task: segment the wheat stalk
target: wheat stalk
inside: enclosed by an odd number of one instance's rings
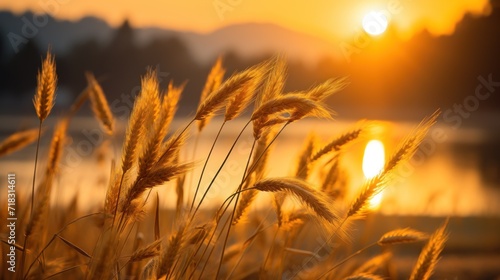
[[[56,172],[61,158],[66,137],[66,133],[68,125],[68,120],[63,118],[58,124],[54,132],[50,146],[49,153],[47,168],[47,173],[52,172]]]
[[[432,126],[435,124],[440,114],[440,110],[436,110],[431,116],[425,118],[415,129],[400,145],[397,150],[393,155],[387,162],[384,169],[387,173],[393,171],[400,162],[409,160],[414,154]]]
[[[307,116],[312,116],[320,118],[331,118],[331,114],[323,105],[304,96],[299,94],[287,94],[270,100],[263,104],[257,109],[253,113],[251,117],[251,121],[262,118],[267,118],[275,114],[286,113],[290,113],[291,115],[289,121],[294,121]],[[297,113],[301,116],[294,116],[294,113]]]
[[[344,77],[345,78],[331,79],[330,79],[307,91],[306,94],[308,97],[315,101],[321,101],[334,94],[344,89],[349,83],[348,84],[348,79]]]
[[[352,217],[363,213],[366,209],[369,202],[373,197],[382,191],[385,186],[387,181],[383,173],[376,176],[364,184],[361,191],[351,205],[347,213],[347,217]]]
[[[217,111],[223,107],[228,99],[235,93],[245,88],[254,83],[254,79],[258,76],[259,71],[255,68],[251,68],[244,71],[233,75],[229,78],[216,90],[213,93],[209,94],[205,100],[203,100],[199,106],[195,116],[195,120],[201,121],[205,120],[213,115]]]
[[[285,60],[280,56],[276,56],[274,60],[275,61],[271,61],[271,70],[266,78],[261,91],[257,94],[256,99],[254,103],[254,111],[258,110],[263,104],[278,97],[282,95],[283,89],[285,84],[286,76],[286,72],[287,68]],[[261,136],[263,129],[267,127],[288,121],[288,119],[282,118],[279,116],[273,116],[273,118],[265,117],[258,118],[253,121],[254,138],[258,140]],[[276,121],[279,117],[281,120],[280,122]]]
[[[159,266],[159,259],[157,256],[149,261],[148,262],[143,268],[142,272],[141,273],[141,278],[139,279],[148,280],[156,280],[159,278],[157,277]]]
[[[29,130],[21,131],[13,134],[0,143],[0,157],[7,155],[14,152],[22,149],[37,140],[38,134],[39,129],[31,129]]]
[[[316,137],[312,132],[307,138],[303,149],[298,159],[298,163],[295,175],[297,178],[305,180],[308,178],[311,166],[311,159],[314,148],[315,150]]]
[[[140,144],[146,136],[147,128],[145,124],[152,123],[159,111],[159,106],[157,97],[158,91],[158,87],[156,79],[153,72],[148,72],[145,77],[141,81],[141,91],[135,101],[128,124],[128,126],[123,146],[122,159],[122,176],[128,171],[137,160],[139,155]]]
[[[411,243],[420,241],[428,237],[424,233],[408,228],[398,229],[389,232],[383,235],[377,242],[381,246],[398,244],[405,243]]]
[[[165,183],[173,179],[177,176],[186,172],[192,168],[192,164],[188,163],[184,164],[174,164],[153,169],[145,176],[140,178],[128,189],[123,201],[121,205],[121,212],[128,213],[132,212],[129,210],[135,210],[133,206],[132,202],[139,198],[142,193],[146,190]]]
[[[235,225],[243,218],[247,211],[250,206],[254,200],[258,192],[253,189],[248,190],[242,193],[233,218],[233,225]]]
[[[34,206],[33,213],[30,217],[26,226],[25,233],[25,239],[23,248],[27,249],[28,239],[33,233],[38,231],[34,230],[40,227],[42,220],[47,214],[50,202],[50,197],[52,186],[53,174],[48,174],[51,176],[45,176],[38,188],[35,196],[37,197],[36,202]]]
[[[224,121],[228,121],[235,118],[246,108],[248,104],[251,100],[264,75],[267,70],[265,67],[256,67],[255,70],[254,76],[251,82],[247,83],[227,100],[226,111],[224,118]]]
[[[139,158],[139,171],[137,179],[147,176],[160,157],[161,148],[163,141],[167,134],[176,105],[180,96],[180,91],[172,88],[168,91],[173,95],[168,97],[164,97],[160,105],[157,85],[150,88],[151,94],[154,100],[154,104],[152,104],[154,121],[151,127],[150,132],[146,140],[146,144],[142,154]],[[149,83],[156,85],[158,84],[156,80],[149,80]],[[157,109],[159,113],[155,113]]]
[[[114,119],[104,93],[101,87],[95,78],[93,74],[87,72],[87,80],[89,89],[89,96],[94,114],[101,124],[105,131],[109,135],[113,134],[114,128]]]
[[[150,244],[142,248],[135,251],[130,257],[128,261],[129,262],[135,262],[142,261],[142,260],[155,257],[159,255],[162,240],[160,239],[159,239],[154,241]]]
[[[448,223],[448,219],[444,224],[439,227],[430,237],[428,242],[422,250],[410,276],[410,280],[428,280],[433,273],[439,259],[439,256],[443,249],[448,236],[446,229]]]
[[[171,236],[168,246],[164,249],[160,257],[160,261],[159,268],[157,272],[157,277],[160,278],[166,275],[168,280],[172,268],[175,262],[183,244],[185,235],[184,233],[185,229],[185,224],[181,224],[177,232]]]
[[[174,117],[177,110],[178,104],[180,100],[182,92],[184,91],[186,84],[185,82],[179,86],[174,86],[172,82],[170,82],[167,89],[166,93],[162,96],[162,103],[161,107],[160,118],[164,120],[165,125],[167,129],[170,125]]]
[[[349,143],[359,138],[364,129],[362,126],[357,128],[353,129],[344,133],[330,142],[324,146],[311,157],[310,161],[313,162],[318,160],[327,154],[334,151],[339,151],[343,147]]]
[[[218,56],[218,58],[210,71],[203,89],[200,96],[200,101],[198,106],[198,110],[199,110],[204,101],[208,98],[208,96],[216,91],[220,86],[222,82],[223,78],[225,74],[225,70],[222,65],[222,58]],[[198,122],[198,131],[201,131],[211,118],[211,114],[204,119]]]
[[[373,197],[385,188],[386,184],[394,175],[393,173],[401,163],[409,160],[413,155],[426,135],[430,128],[435,122],[440,113],[438,110],[419,124],[414,132],[404,140],[396,151],[391,157],[386,164],[383,171],[378,175],[373,178],[366,183],[359,194],[351,205],[348,212],[347,217],[350,217],[359,214],[365,210],[368,203]]]
[[[260,191],[269,192],[276,192],[285,191],[292,194],[297,197],[313,210],[315,214],[327,221],[332,223],[338,220],[338,215],[334,212],[326,195],[316,190],[307,182],[294,178],[288,178],[272,178],[264,179],[256,183],[253,188],[254,188]]]
[[[282,94],[284,87],[286,79],[286,75],[287,67],[286,62],[283,57],[277,56],[270,62],[271,66],[271,70],[266,78],[262,89],[257,95],[255,103],[255,109],[259,108],[263,104],[268,101],[274,99]]]
[[[37,78],[37,84],[36,93],[33,101],[36,112],[41,123],[46,119],[50,112],[54,104],[56,87],[57,87],[57,78],[55,60],[49,50],[46,55],[46,57],[43,61],[41,71],[39,71]]]

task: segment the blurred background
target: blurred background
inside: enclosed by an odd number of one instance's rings
[[[338,113],[334,124],[308,120],[285,132],[280,140],[287,144],[276,147],[272,174],[285,174],[294,168],[282,164],[295,161],[289,149],[298,149],[305,138],[304,130],[314,129],[324,141],[347,129],[359,119],[379,120],[379,130],[369,137],[382,140],[388,155],[405,135],[423,118],[439,108],[443,112],[424,149],[417,156],[404,180],[388,189],[373,219],[382,219],[387,226],[376,228],[382,232],[393,224],[416,223],[423,230],[431,231],[442,221],[435,217],[452,216],[450,244],[447,248],[449,271],[459,266],[463,272],[442,274],[451,277],[457,275],[481,279],[492,279],[500,275],[500,86],[500,0],[423,1],[398,0],[362,1],[239,1],[145,1],[141,2],[110,0],[104,4],[94,1],[49,0],[45,1],[24,0],[0,2],[0,140],[21,129],[35,127],[37,123],[32,104],[37,72],[48,47],[55,54],[59,81],[53,116],[64,113],[86,85],[84,73],[91,70],[102,85],[122,132],[135,96],[139,91],[140,79],[149,66],[157,69],[162,88],[172,80],[176,85],[188,81],[179,109],[177,125],[183,124],[182,117],[193,116],[208,70],[220,55],[228,74],[243,69],[277,53],[285,54],[290,64],[286,91],[302,90],[332,77],[349,76],[350,86],[328,100],[330,107]],[[99,128],[90,117],[90,109],[85,106],[71,131],[73,151],[82,140],[92,142],[92,153],[98,153],[98,145],[91,141],[103,142],[103,134],[95,133]],[[365,146],[370,139],[365,139],[353,147],[346,159],[348,173],[354,186],[364,180],[361,165]],[[33,144],[29,149],[2,158],[1,170],[31,170],[34,151]],[[104,189],[96,182],[69,172],[68,182]],[[108,167],[96,171],[92,162],[78,162],[78,167],[106,176]],[[382,14],[384,19],[366,22],[367,12]],[[23,171],[18,181],[28,184],[31,174]],[[382,27],[384,33],[374,36],[368,31]],[[198,150],[205,151],[211,143],[202,141]],[[221,141],[232,141],[234,135],[229,131]],[[212,137],[218,126],[210,126],[207,138]],[[76,166],[67,163],[68,170],[75,171]]]

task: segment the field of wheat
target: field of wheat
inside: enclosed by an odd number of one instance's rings
[[[88,85],[52,129],[44,122],[50,114],[56,97],[57,79],[55,58],[48,52],[38,73],[36,93],[33,100],[40,127],[15,133],[0,143],[0,157],[17,151],[33,143],[38,146],[33,156],[34,168],[33,179],[30,192],[9,192],[8,201],[16,206],[15,231],[6,226],[0,229],[2,245],[2,279],[127,279],[392,279],[397,277],[388,265],[393,257],[392,248],[416,242],[422,251],[414,260],[409,279],[430,279],[448,237],[446,220],[433,232],[425,233],[402,225],[380,236],[367,233],[370,241],[360,250],[353,250],[360,241],[353,238],[353,232],[369,212],[368,202],[386,187],[402,164],[410,159],[438,117],[439,111],[424,119],[398,146],[377,175],[363,184],[354,199],[346,195],[346,179],[341,168],[343,155],[350,144],[361,139],[372,123],[364,120],[337,137],[324,141],[310,135],[302,147],[297,147],[296,163],[287,163],[294,172],[278,177],[268,177],[268,159],[284,130],[305,118],[332,119],[332,112],[322,101],[349,85],[346,78],[333,78],[303,91],[283,93],[287,69],[284,57],[277,56],[237,73],[226,75],[222,59],[217,60],[207,78],[196,113],[178,130],[170,129],[184,86],[170,83],[166,89],[161,89],[154,69],[145,73],[141,80],[141,90],[132,108],[119,157],[112,159],[105,197],[96,196],[91,199],[100,202],[100,209],[90,212],[78,206],[78,195],[64,207],[54,202],[52,194],[62,171],[59,166],[73,118],[85,102],[90,102],[95,117],[109,137],[116,136],[115,120],[105,95],[97,79],[90,73],[86,74]],[[224,198],[222,204],[203,207],[218,175],[229,167],[226,163],[245,130],[254,131],[251,147],[241,164],[244,168],[238,183],[222,186],[232,194]],[[244,125],[219,162],[213,161],[213,152],[225,130],[225,124],[236,118],[245,119]],[[196,142],[210,121],[220,121],[219,129],[208,152],[186,144]],[[46,130],[53,130],[47,158],[39,155],[40,138],[49,136]],[[161,188],[175,188],[175,200],[163,197],[156,191]],[[209,184],[203,178],[208,167],[217,171]],[[0,220],[8,220],[11,208],[1,207]],[[252,208],[252,204],[261,199],[267,199],[266,207]],[[176,201],[167,208],[160,207],[162,200]],[[194,166],[201,168],[201,173],[193,173]],[[63,185],[58,188],[75,188],[79,186]]]

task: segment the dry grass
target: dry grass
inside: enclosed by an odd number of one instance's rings
[[[29,130],[21,131],[13,134],[4,140],[0,144],[0,157],[7,155],[16,151],[22,149],[37,140],[38,136],[38,129],[31,129]]]
[[[49,51],[42,63],[42,69],[39,71],[37,79],[37,87],[35,96],[33,102],[34,102],[35,110],[41,123],[46,119],[50,112],[54,104],[57,81],[55,59]]]
[[[348,240],[352,233],[351,220],[362,218],[369,200],[386,187],[401,164],[409,160],[437,118],[437,113],[426,119],[403,141],[380,174],[365,184],[353,200],[345,196],[347,185],[342,166],[343,155],[349,152],[347,145],[357,140],[366,128],[366,123],[358,125],[319,148],[317,137],[308,137],[300,153],[292,176],[268,178],[268,160],[281,132],[290,124],[306,117],[331,118],[331,112],[322,101],[347,86],[346,78],[330,79],[306,91],[282,94],[286,78],[286,62],[278,56],[223,80],[225,71],[219,58],[209,74],[195,115],[187,125],[175,132],[170,129],[184,85],[176,86],[171,82],[165,90],[161,90],[155,71],[148,71],[141,81],[141,91],[135,101],[127,126],[120,159],[112,159],[105,197],[94,197],[103,200],[102,208],[93,213],[84,213],[77,206],[78,196],[66,210],[53,206],[51,194],[60,174],[59,163],[63,155],[67,130],[71,125],[71,118],[85,101],[88,94],[94,113],[106,133],[114,133],[114,120],[103,91],[92,74],[87,76],[89,85],[54,130],[42,179],[33,184],[31,215],[24,214],[17,223],[26,235],[15,245],[22,260],[15,274],[6,274],[4,279],[205,279],[290,279],[294,277],[321,279],[388,279],[380,268],[390,261],[392,245],[421,241],[427,237],[424,233],[407,228],[390,231],[364,249],[349,254],[350,245],[336,240]],[[248,125],[253,124],[253,144],[245,159],[240,181],[222,186],[233,193],[215,209],[194,208],[196,197],[187,190],[194,187],[193,163],[184,159],[185,147],[190,140],[189,129],[197,121],[199,132],[224,106],[223,124],[241,115],[249,120],[226,153],[225,160],[212,167],[218,170],[215,177],[227,167],[226,162]],[[16,133],[0,143],[0,156],[22,148],[40,137],[42,123],[47,117],[54,101],[56,82],[54,57],[48,53],[38,77],[38,85],[34,100],[36,113],[40,121],[39,129]],[[428,279],[435,267],[446,240],[445,224],[432,235],[415,265],[411,279]],[[153,208],[150,194],[160,187],[173,188],[177,196],[172,215],[160,208],[163,198],[157,195]],[[324,247],[308,247],[307,240],[326,236],[325,246],[335,244],[324,259],[319,259],[319,253],[324,251]],[[267,197],[273,200],[266,209],[252,210],[253,202]],[[368,258],[367,248],[382,246],[385,253]],[[206,194],[213,185],[213,181],[206,186],[197,184],[205,193],[197,203],[206,205]],[[255,104],[249,118],[243,113],[253,99]],[[297,265],[311,259],[316,261],[296,271]],[[29,213],[30,203],[20,202],[23,213]],[[368,261],[359,263],[355,257],[366,253]],[[360,247],[356,239],[349,243]],[[196,159],[204,156],[196,152]],[[303,236],[312,231],[314,236]],[[59,220],[51,221],[54,214]]]
[[[443,225],[436,230],[431,236],[429,240],[423,249],[413,270],[410,277],[411,280],[425,280],[429,279],[433,272],[436,266],[439,259],[440,254],[444,248],[445,243],[448,237],[446,230],[447,224],[447,220]]]
[[[100,122],[103,127],[105,132],[109,134],[113,134],[114,128],[114,119],[103,91],[101,87],[93,75],[89,73],[87,75],[87,79],[89,91],[89,97],[92,107],[94,114]]]

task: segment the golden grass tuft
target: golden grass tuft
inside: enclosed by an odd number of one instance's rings
[[[307,91],[306,95],[311,99],[315,101],[321,101],[334,94],[342,90],[349,84],[348,79],[344,77],[345,78],[331,79],[330,79]]]
[[[154,72],[148,72],[145,77],[141,81],[141,90],[135,101],[128,124],[122,155],[122,171],[124,175],[137,161],[141,147],[140,146],[147,135],[147,122],[151,123],[157,116],[159,112],[158,87],[157,81]]]
[[[263,118],[268,118],[275,114],[286,113],[290,114],[288,121],[294,121],[307,116],[330,119],[332,114],[323,105],[304,96],[297,94],[288,94],[273,99],[265,103],[253,112],[251,119],[252,120]]]
[[[38,137],[38,128],[36,129],[31,129],[14,133],[5,139],[4,141],[0,142],[0,157],[10,154],[22,149],[27,146],[34,142]]]
[[[139,198],[142,193],[148,189],[158,186],[172,180],[177,176],[182,174],[186,172],[192,168],[192,164],[187,163],[185,164],[173,164],[166,166],[155,168],[150,171],[147,175],[136,180],[134,184],[128,189],[124,199],[121,204],[121,212],[129,213],[133,206],[132,202]]]
[[[50,145],[48,162],[47,169],[47,173],[56,172],[61,158],[66,138],[66,133],[68,126],[68,119],[63,119],[57,125]]]
[[[177,232],[172,235],[169,241],[169,243],[162,252],[160,258],[159,268],[157,272],[157,277],[160,278],[166,275],[168,279],[168,277],[171,272],[171,270],[175,263],[178,255],[184,242],[186,225],[185,224],[181,224],[178,229]]]
[[[200,96],[200,101],[198,106],[198,110],[199,110],[204,101],[208,98],[208,96],[216,91],[220,86],[223,80],[225,74],[225,70],[222,65],[222,58],[218,57],[215,63],[210,71],[203,89]],[[208,122],[212,115],[208,115],[202,120],[198,121],[198,131],[202,132],[202,130]]]
[[[309,207],[317,216],[322,218],[329,223],[333,223],[339,219],[338,215],[331,206],[331,204],[326,195],[316,190],[307,182],[294,178],[286,178],[270,178],[264,179],[256,183],[253,187],[254,188],[260,191],[267,192],[278,192],[285,191],[297,197]]]
[[[357,195],[355,199],[351,204],[347,213],[347,217],[355,217],[363,214],[366,212],[369,201],[376,195],[382,191],[385,187],[387,182],[386,178],[382,175],[378,175],[366,182],[362,188],[361,192]]]
[[[385,172],[390,172],[395,169],[400,162],[409,160],[414,154],[432,126],[435,124],[440,114],[440,110],[436,110],[431,116],[425,118],[409,135],[399,146],[396,153],[387,161],[385,168],[384,167]]]
[[[89,98],[91,102],[92,108],[94,114],[101,124],[105,132],[110,135],[113,134],[114,128],[114,119],[104,93],[101,87],[95,78],[93,74],[89,73],[85,76],[87,76],[87,80],[89,91]]]
[[[439,260],[439,256],[443,249],[446,242],[448,238],[448,234],[446,231],[448,221],[447,221],[442,225],[430,236],[429,240],[425,246],[422,250],[410,276],[410,280],[426,280],[430,278]]]
[[[247,107],[249,103],[252,99],[255,94],[256,90],[264,76],[267,71],[266,67],[256,67],[253,74],[254,76],[252,80],[247,83],[230,97],[227,102],[226,108],[226,112],[224,116],[224,121],[229,121],[235,118]]]
[[[45,58],[42,63],[42,67],[38,74],[37,79],[37,84],[36,93],[33,101],[38,118],[42,122],[46,119],[50,112],[54,104],[55,98],[55,93],[57,85],[57,78],[55,60],[49,50],[47,53]]]
[[[381,246],[398,244],[407,243],[411,243],[421,241],[427,238],[426,234],[409,228],[405,228],[403,229],[397,229],[389,232],[383,235],[377,242]]]
[[[399,146],[395,153],[390,157],[381,173],[370,180],[363,186],[361,191],[351,205],[348,212],[347,217],[352,217],[364,213],[369,202],[372,198],[383,190],[390,179],[398,174],[394,174],[394,173],[399,165],[403,162],[409,161],[416,151],[431,127],[436,121],[440,113],[438,110],[429,117],[424,119],[416,128]]]
[[[304,147],[298,159],[298,163],[295,175],[298,178],[305,180],[308,178],[310,172],[311,166],[310,167],[311,163],[312,154],[315,148],[316,142],[316,138],[315,134],[311,133],[306,140],[305,143]]]
[[[262,75],[262,71],[263,66],[259,65],[235,74],[229,78],[217,89],[206,97],[200,104],[195,116],[195,120],[201,121],[205,121],[215,113],[226,105],[226,104],[231,98],[233,106],[228,107],[226,118],[230,119],[235,117],[241,109],[240,102],[242,100],[236,100],[232,99],[236,93],[245,95],[253,92],[252,88],[255,88],[259,81]],[[246,96],[243,98],[247,99],[250,97]]]
[[[271,62],[270,70],[262,89],[258,94],[256,98],[255,105],[255,109],[259,108],[262,104],[268,101],[276,98],[282,94],[284,87],[286,79],[286,75],[287,67],[286,62],[282,56],[276,56]]]
[[[359,138],[361,134],[363,131],[363,127],[361,126],[346,132],[330,142],[318,151],[314,153],[310,160],[311,161],[313,162],[318,160],[327,154],[331,152],[338,151],[343,147],[349,143]]]
[[[129,262],[136,262],[155,257],[159,255],[162,241],[163,240],[160,239],[156,240],[150,244],[142,248],[135,251],[130,257]]]

